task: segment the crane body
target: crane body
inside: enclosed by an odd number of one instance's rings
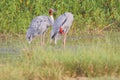
[[[38,16],[36,17],[32,20],[30,25],[27,31],[26,36],[27,41],[30,43],[32,42],[33,38],[39,35],[41,36],[41,45],[45,44],[44,43],[44,40],[45,34],[47,31],[48,27],[53,25],[54,23],[54,19],[52,13],[52,12],[56,12],[52,9],[50,9],[49,12],[50,17],[48,16],[43,16],[45,15],[41,16]]]
[[[51,34],[50,39],[51,37],[51,41],[50,41],[51,43],[53,38],[55,42],[55,44],[57,44],[57,40],[60,39],[61,35],[64,35],[64,41],[63,39],[64,46],[66,41],[66,36],[72,24],[74,19],[73,14],[69,12],[66,12],[60,16],[56,19],[52,28]]]

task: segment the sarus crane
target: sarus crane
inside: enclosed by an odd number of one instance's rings
[[[51,34],[50,38],[51,38],[50,42],[51,44],[53,39],[54,41],[54,43],[57,44],[57,40],[61,38],[61,34],[62,35],[64,36],[63,43],[64,47],[65,46],[67,34],[72,24],[74,19],[73,14],[69,12],[66,12],[60,16],[56,19],[52,28]]]
[[[44,45],[44,38],[46,33],[49,26],[53,26],[54,23],[53,12],[57,12],[53,9],[50,9],[49,12],[50,17],[48,16],[43,16],[45,15],[41,16],[38,16],[34,18],[31,22],[26,34],[26,38],[30,45],[31,41],[32,43],[33,38],[34,38],[39,35],[41,36],[41,45]]]

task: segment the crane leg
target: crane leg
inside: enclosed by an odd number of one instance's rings
[[[50,44],[52,44],[52,39],[50,39]]]
[[[42,40],[42,45],[44,45],[45,33],[44,33],[42,37],[43,37]]]
[[[65,32],[63,41],[63,45],[65,48],[66,40],[67,32],[66,34]]]
[[[55,39],[55,46],[57,43],[57,39]]]
[[[43,38],[42,40],[43,36],[41,34],[41,40],[40,44],[42,47],[42,42]]]

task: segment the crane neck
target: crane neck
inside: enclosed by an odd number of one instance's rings
[[[52,22],[52,26],[54,24],[54,20],[53,15],[50,15],[50,16]]]

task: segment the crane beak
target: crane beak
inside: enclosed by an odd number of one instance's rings
[[[52,11],[55,13],[58,11],[54,10]]]
[[[51,9],[53,13],[54,11],[56,14],[56,10],[55,9]]]

